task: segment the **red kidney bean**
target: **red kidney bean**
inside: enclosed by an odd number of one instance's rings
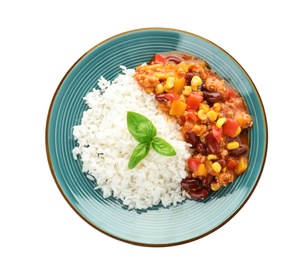
[[[207,197],[209,193],[208,192],[206,189],[202,188],[203,189],[195,190],[191,190],[189,193],[189,194],[191,197],[192,198],[196,200],[201,200]]]
[[[237,148],[229,151],[229,155],[232,156],[237,157],[242,155],[247,152],[247,148],[245,146],[241,146]]]
[[[208,155],[208,150],[206,144],[202,142],[199,142],[196,144],[196,148],[197,152],[203,155]]]
[[[208,150],[209,153],[213,154],[218,155],[220,154],[219,149],[219,145],[212,132],[210,132],[210,133],[206,135],[205,139]]]
[[[199,137],[191,130],[187,130],[189,131],[185,132],[185,136],[184,134],[185,140],[186,142],[191,144],[193,148],[194,146],[194,149],[199,141]]]
[[[182,60],[178,57],[174,56],[169,56],[165,58],[167,61],[174,62],[175,64],[179,64],[181,61]]]
[[[203,93],[203,91],[208,91],[208,90],[205,85],[205,82],[203,82],[203,84],[202,84],[200,89]]]
[[[188,191],[193,190],[200,188],[200,186],[201,184],[199,179],[197,178],[190,178],[188,177],[184,179],[181,182],[181,186],[184,190]]]
[[[203,186],[207,186],[210,185],[211,181],[213,180],[214,176],[210,174],[207,174],[206,176],[201,179],[201,182]]]
[[[166,97],[165,99],[165,94],[164,93],[162,94],[157,94],[155,95],[155,99],[159,102],[166,103],[167,101]]]
[[[213,105],[213,104],[222,100],[222,95],[218,92],[212,92],[204,90],[203,93],[204,100],[206,100],[210,107],[211,106]]]
[[[219,159],[218,162],[223,169],[226,165],[226,161],[223,159]]]

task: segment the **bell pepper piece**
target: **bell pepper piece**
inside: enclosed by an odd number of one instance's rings
[[[174,92],[169,92],[165,94],[165,98],[169,100],[176,100],[180,98],[178,94]]]
[[[206,167],[205,168],[205,164],[201,163],[200,163],[196,171],[194,171],[192,175],[194,178],[197,177],[205,177],[207,175],[208,171]]]
[[[234,169],[237,165],[238,164],[236,160],[234,159],[228,159],[226,163],[226,168],[230,170]]]
[[[199,106],[203,99],[203,96],[195,93],[191,93],[189,97],[188,97],[186,101],[187,105],[187,110],[197,110]]]
[[[159,54],[155,54],[153,59],[153,63],[157,64],[162,63],[162,64],[166,64],[166,60],[163,58],[165,57],[163,57]]]
[[[199,161],[201,160],[191,157],[188,159],[188,166],[191,172],[195,172],[198,168],[201,162]]]
[[[186,109],[187,104],[184,102],[178,99],[172,101],[171,108],[169,114],[170,112],[170,115],[178,116],[182,116],[184,113]]]
[[[240,125],[239,124],[236,120],[229,118],[228,117],[225,123],[224,123],[222,127],[223,131],[224,134],[231,137],[235,134],[237,130]]]
[[[200,120],[198,116],[194,113],[196,111],[188,111],[187,113],[187,117],[192,120],[192,121],[196,123],[197,122]]]
[[[246,157],[240,157],[237,165],[235,169],[235,173],[238,175],[240,175],[246,170],[248,165],[248,161]]]
[[[186,85],[186,79],[184,77],[180,77],[182,78],[175,79],[173,89],[173,91],[177,93],[177,94],[181,94],[183,90]]]
[[[211,127],[212,129],[212,133],[214,137],[219,144],[220,141],[222,136],[223,130],[222,128],[218,128],[215,124],[212,124]]]

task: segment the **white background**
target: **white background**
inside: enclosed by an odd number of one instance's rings
[[[204,1],[159,1],[115,1],[37,1],[1,1],[0,8],[0,82],[1,86],[0,115],[0,148],[1,152],[0,211],[0,259],[127,259],[143,259],[149,257],[159,259],[306,259],[306,219],[306,189],[307,183],[306,156],[306,72],[307,50],[306,29],[307,19],[303,1],[235,1]],[[212,41],[227,51],[243,66],[254,82],[261,96],[266,110],[269,129],[269,144],[266,164],[259,183],[254,193],[242,210],[224,226],[208,236],[193,242],[175,247],[153,248],[136,246],[119,241],[101,233],[84,222],[70,207],[60,193],[53,179],[46,159],[45,142],[45,127],[48,109],[55,90],[66,72],[78,58],[96,44],[114,35],[125,31],[145,27],[167,27],[189,31]]]

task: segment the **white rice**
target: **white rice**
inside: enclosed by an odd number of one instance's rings
[[[130,209],[146,209],[160,203],[165,207],[172,205],[175,206],[186,198],[186,194],[181,188],[180,181],[188,175],[185,169],[187,160],[190,156],[189,145],[183,140],[176,121],[168,117],[159,110],[154,96],[146,93],[142,90],[133,77],[135,70],[120,66],[123,72],[112,83],[101,77],[98,81],[98,89],[94,89],[83,98],[89,107],[83,114],[81,125],[74,126],[73,133],[77,145],[73,150],[74,160],[80,158],[82,162],[82,171],[88,175],[90,179],[95,180],[97,185],[96,189],[101,189],[104,198],[112,196],[119,200]],[[155,152],[152,148],[146,158],[141,161],[134,169],[128,169],[128,162],[133,150],[138,143],[128,131],[126,117],[128,111],[133,111],[142,114],[151,120],[157,129],[157,136],[162,137],[172,145],[176,151],[177,155],[172,157],[163,156]]]

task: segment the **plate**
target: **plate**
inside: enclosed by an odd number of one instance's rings
[[[164,28],[142,28],[121,33],[103,41],[89,50],[76,61],[64,76],[57,88],[51,102],[47,117],[46,128],[46,152],[51,172],[60,192],[74,211],[85,221],[90,225],[105,234],[115,239],[136,245],[149,246],[171,246],[190,242],[205,236],[220,228],[232,218],[246,203],[254,191],[261,176],[265,162],[268,142],[268,134],[266,114],[261,98],[252,80],[243,68],[233,57],[220,47],[208,40],[192,33],[176,29]],[[74,125],[80,124],[83,112],[88,108],[82,98],[95,87],[100,76],[104,76],[108,80],[114,80],[121,72],[120,64],[130,69],[150,60],[155,53],[160,52],[174,51],[174,50],[190,53],[200,57],[208,62],[214,71],[223,77],[231,80],[232,85],[243,95],[254,123],[250,133],[250,160],[248,170],[233,183],[217,191],[203,201],[187,200],[183,203],[168,208],[158,207],[146,211],[126,210],[120,202],[112,198],[104,199],[98,190],[94,190],[95,184],[81,172],[81,162],[73,159],[72,153],[75,143],[72,130]]]

